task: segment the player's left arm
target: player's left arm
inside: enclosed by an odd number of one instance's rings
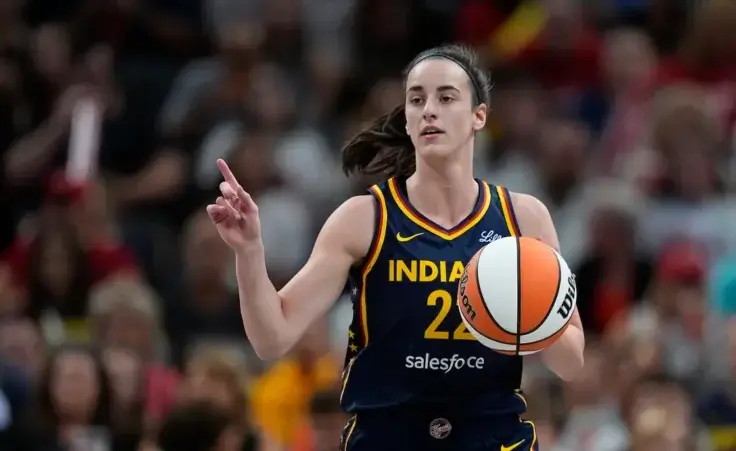
[[[540,353],[544,363],[563,380],[573,380],[583,367],[585,341],[582,323],[576,306],[568,327],[561,337],[552,345]],[[522,235],[537,238],[552,247],[559,252],[559,240],[550,214],[546,206],[538,199],[529,195],[518,193],[511,193],[512,204],[520,230]]]

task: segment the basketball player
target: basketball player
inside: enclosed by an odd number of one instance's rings
[[[500,237],[522,235],[533,236],[558,249],[558,239],[548,211],[539,200],[473,179],[474,135],[485,126],[490,84],[469,50],[454,45],[422,51],[407,67],[405,102],[358,135],[344,148],[343,163],[346,172],[393,174],[387,182],[371,187],[368,194],[347,199],[325,223],[307,263],[281,291],[277,291],[267,276],[257,206],[239,184],[223,160],[217,162],[226,180],[221,185],[222,196],[206,208],[222,237],[235,252],[242,317],[249,339],[261,358],[280,358],[295,344],[313,321],[326,313],[350,280],[355,314],[351,324],[341,400],[344,409],[353,415],[343,433],[341,449],[350,451],[463,450],[525,451],[538,449],[533,424],[520,420],[527,404],[520,390],[522,357],[498,354],[474,340],[463,324],[454,300],[464,264],[485,244]],[[584,335],[577,311],[560,339],[541,353],[543,361],[563,379],[570,380],[583,366]]]

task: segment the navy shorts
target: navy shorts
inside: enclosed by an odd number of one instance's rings
[[[411,450],[434,451],[540,451],[533,422],[521,420],[517,415],[471,415],[460,413],[453,414],[431,409],[423,409],[415,411],[358,413],[349,420],[342,434],[340,451],[404,451]]]

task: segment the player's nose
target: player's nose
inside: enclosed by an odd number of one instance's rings
[[[437,119],[437,106],[435,100],[430,99],[425,102],[423,113],[423,120],[430,122],[430,119],[433,120]]]

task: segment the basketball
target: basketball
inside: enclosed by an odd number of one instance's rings
[[[568,325],[576,305],[577,291],[574,277],[564,259],[551,247],[536,239],[524,237],[507,237],[496,240],[485,246],[475,254],[466,267],[458,289],[457,303],[463,320],[471,334],[482,344],[500,353],[514,355],[529,355],[545,349],[560,337]]]

